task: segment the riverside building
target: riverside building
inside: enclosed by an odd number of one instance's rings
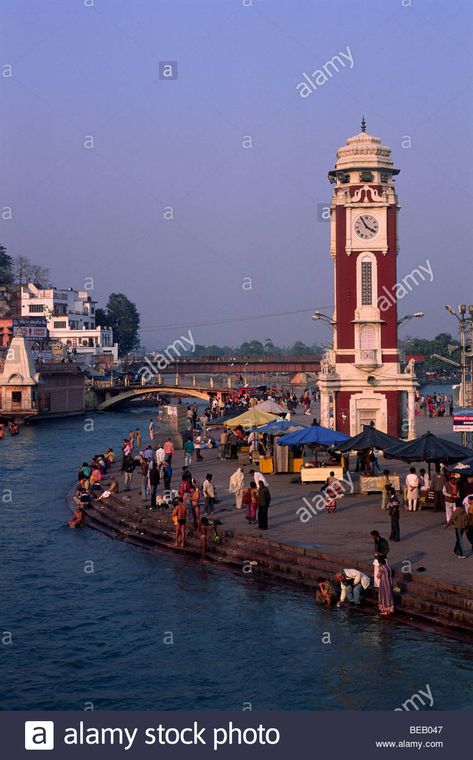
[[[26,317],[45,317],[50,338],[59,341],[66,346],[70,353],[87,356],[91,358],[101,355],[111,357],[115,363],[118,359],[118,344],[113,342],[113,332],[111,327],[96,326],[95,315],[96,301],[92,299],[88,291],[78,291],[71,288],[63,290],[54,287],[42,290],[31,283],[21,287],[21,316]]]

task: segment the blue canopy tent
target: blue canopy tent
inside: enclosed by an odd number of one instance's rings
[[[303,426],[286,420],[274,420],[267,423],[262,426],[251,428],[255,431],[262,434],[267,434],[274,435],[292,430],[294,431],[299,428],[303,428]]]
[[[343,433],[318,425],[311,425],[300,430],[281,436],[278,441],[278,445],[283,446],[300,446],[312,444],[329,447],[348,440],[349,436]]]

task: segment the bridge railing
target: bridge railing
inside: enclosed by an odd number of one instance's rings
[[[107,380],[92,379],[87,384],[89,388],[106,390],[109,389],[123,390],[148,387],[153,388],[161,386],[167,389],[174,387],[181,389],[183,388],[213,390],[229,390],[242,385],[233,383],[231,377],[224,379],[211,377],[206,381],[199,380],[195,375],[190,378],[181,376],[177,372],[174,377],[169,377],[163,378],[159,373],[151,382],[145,382],[143,377],[140,381],[126,380],[114,378]]]

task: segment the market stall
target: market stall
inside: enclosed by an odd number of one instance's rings
[[[342,443],[338,447],[341,452],[347,453],[351,451],[363,452],[363,458],[365,470],[360,476],[359,481],[359,489],[360,493],[365,494],[375,492],[382,492],[384,487],[383,483],[382,476],[375,476],[371,470],[368,454],[374,449],[385,451],[387,447],[400,445],[402,441],[375,428],[374,425],[364,425],[362,432]],[[398,475],[390,475],[390,480],[398,492],[400,489],[400,483]]]
[[[284,420],[276,419],[260,427],[255,428],[255,432],[262,435],[269,436],[272,450],[272,456],[270,460],[272,464],[271,472],[275,473],[294,472],[299,472],[302,464],[302,459],[294,458],[290,449],[286,447],[281,447],[274,445],[277,437],[283,434],[287,434],[302,429],[303,425],[297,424]],[[267,460],[260,459],[260,464],[262,463],[263,467],[267,467]]]
[[[343,466],[338,462],[330,461],[318,462],[317,450],[325,450],[330,447],[337,446],[348,439],[347,435],[319,425],[312,425],[297,431],[281,436],[277,442],[279,446],[294,447],[299,451],[304,454],[302,463],[300,467],[300,475],[301,483],[308,482],[324,482],[332,471],[337,478],[343,479]],[[306,447],[314,453],[314,458],[309,458],[306,453]]]

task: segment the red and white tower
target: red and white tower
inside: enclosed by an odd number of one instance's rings
[[[382,145],[380,139],[366,133],[363,119],[360,133],[347,140],[347,145],[339,149],[335,169],[329,172],[329,178],[334,187],[331,203],[331,232],[330,251],[334,264],[333,349],[326,353],[318,383],[321,396],[321,425],[332,426],[350,435],[359,433],[364,425],[373,421],[377,428],[395,436],[415,437],[415,392],[417,385],[413,365],[408,365],[405,372],[401,372],[397,337],[398,319],[396,298],[398,235],[397,224],[399,207],[393,177],[400,172],[393,167],[390,148]]]

